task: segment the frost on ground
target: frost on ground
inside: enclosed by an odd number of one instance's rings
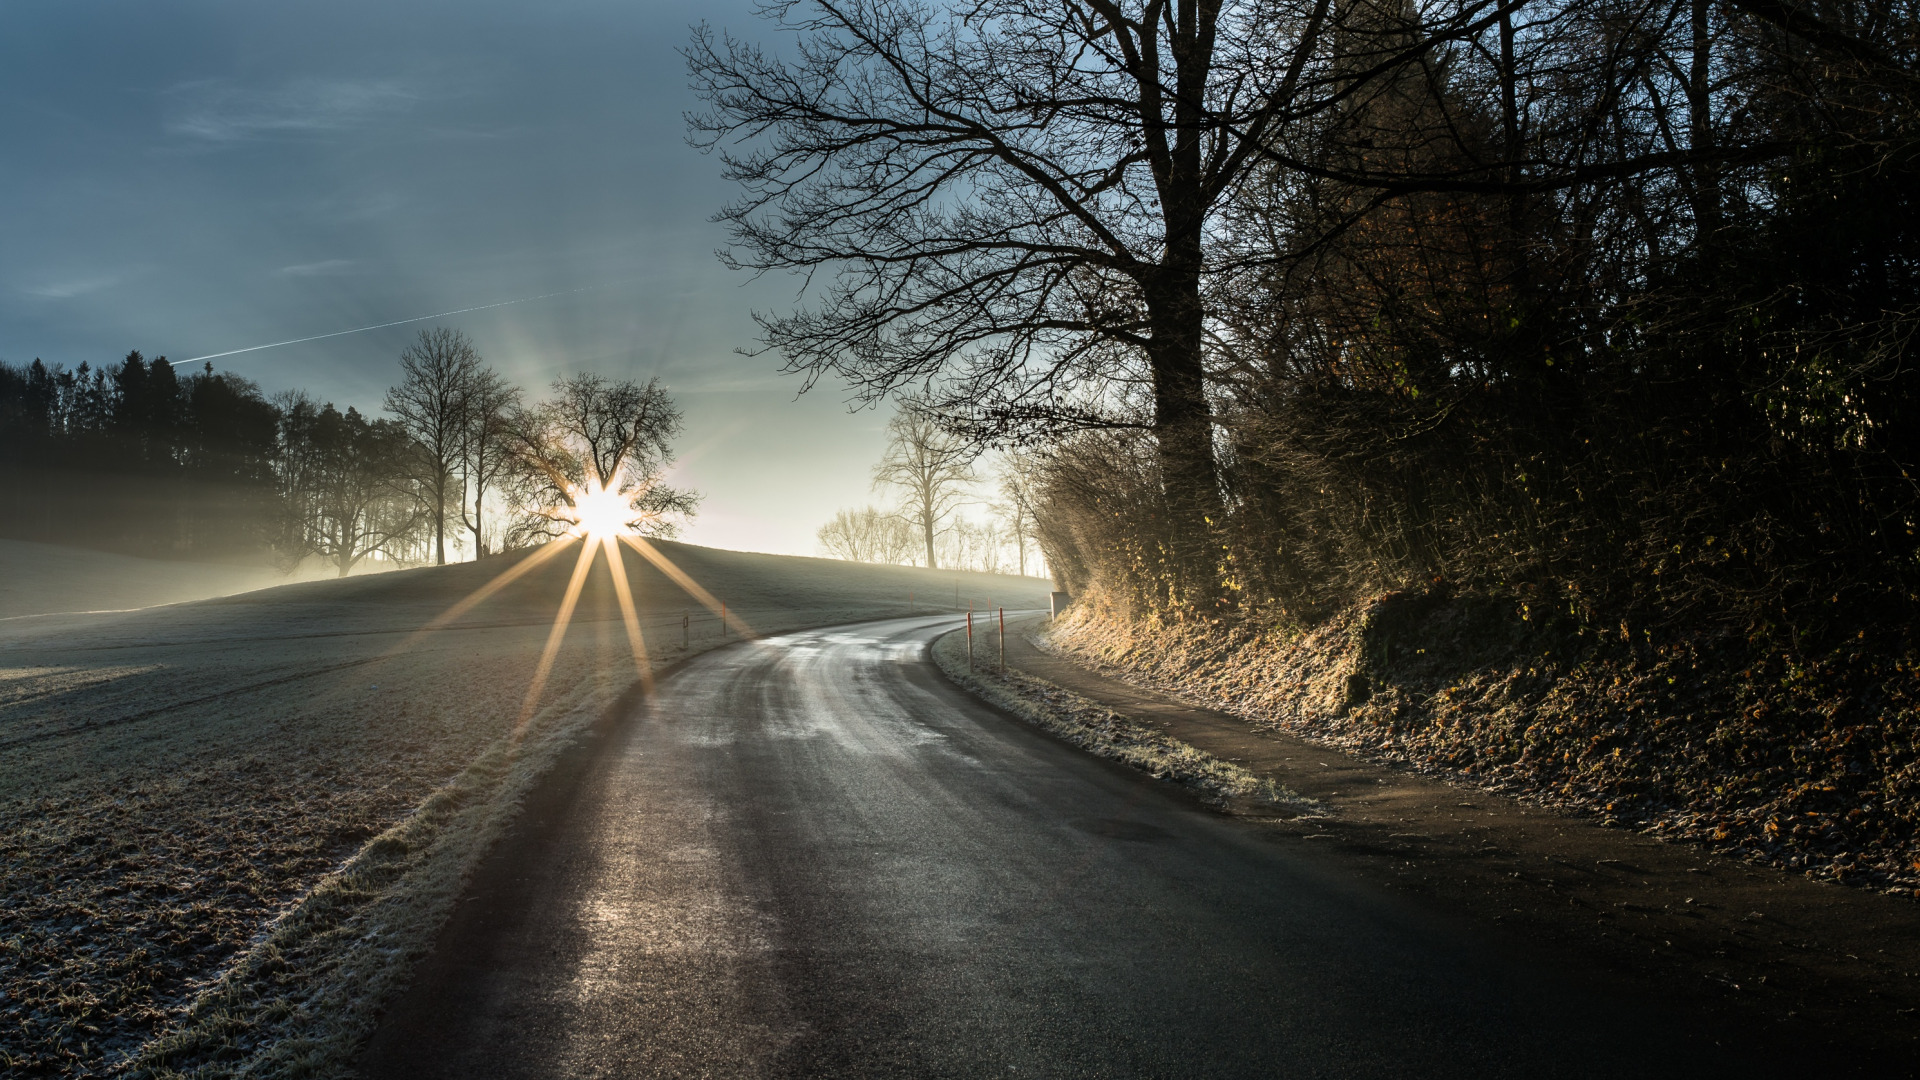
[[[635,669],[604,569],[596,566],[535,715],[523,730],[515,724],[573,560],[559,557],[445,628],[420,629],[515,560],[510,556],[470,564],[300,585],[145,612],[0,621],[0,1073],[22,1076],[339,1074],[386,991],[402,982],[470,870],[546,761],[634,681]],[[733,624],[767,631],[905,613],[910,589],[924,599],[954,575],[661,545],[693,578],[728,600]],[[718,622],[658,573],[629,566],[649,650],[661,662],[723,642]],[[1046,584],[979,576],[968,588],[1033,604]]]
[[[1150,726],[1133,721],[1099,704],[1047,682],[1017,672],[981,664],[969,670],[964,632],[954,632],[938,638],[932,656],[949,677],[988,701],[1088,751],[1196,790],[1217,804],[1260,804],[1306,814],[1317,812],[1317,805],[1246,769],[1171,738]]]
[[[1047,642],[1082,662],[1137,683],[1367,757],[1590,815],[1602,823],[1625,826],[1822,879],[1920,896],[1920,662],[1897,644],[1861,641],[1822,656],[1792,657],[1759,653],[1743,639],[1545,625],[1527,611],[1489,598],[1436,593],[1386,595],[1304,631],[1207,621],[1143,626],[1089,596],[1061,621]]]

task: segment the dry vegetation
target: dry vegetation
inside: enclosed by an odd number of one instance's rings
[[[559,557],[443,630],[415,632],[517,558],[509,556],[473,564],[287,587],[221,600],[111,616],[61,616],[0,623],[0,1042],[9,1076],[91,1076],[117,1071],[288,1074],[337,1071],[380,1001],[426,944],[462,878],[548,759],[633,682],[633,668],[604,571],[595,569],[535,721],[516,737],[513,725],[572,560]],[[902,613],[910,587],[926,602],[952,590],[956,575],[663,545],[672,559],[728,602],[734,618],[763,631]],[[680,657],[682,611],[698,612],[689,633],[694,652],[721,642],[718,625],[659,574],[629,567],[657,663]],[[1031,592],[1034,583],[964,574],[961,596]]]
[[[1390,593],[1306,631],[1255,630],[1205,622],[1148,624],[1124,620],[1094,600],[1063,621],[1052,642],[1083,660],[1241,716],[1362,754],[1592,815],[1597,819],[1824,879],[1920,896],[1920,797],[1913,779],[1920,773],[1920,685],[1910,661],[1885,661],[1868,642],[1812,658],[1735,667],[1720,650],[1739,655],[1745,643],[1709,636],[1623,641],[1529,619],[1521,608],[1482,597]]]

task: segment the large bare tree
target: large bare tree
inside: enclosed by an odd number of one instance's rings
[[[937,569],[936,539],[942,522],[968,497],[969,486],[977,480],[974,448],[942,427],[933,415],[909,401],[898,411],[889,425],[889,443],[886,453],[874,471],[875,484],[898,488],[902,498],[901,516],[920,532],[929,569]]]
[[[709,108],[690,118],[695,145],[716,150],[745,195],[721,213],[734,238],[725,256],[738,269],[802,273],[811,296],[798,311],[760,315],[764,346],[808,379],[839,376],[866,402],[917,385],[944,422],[983,440],[1075,425],[1150,429],[1173,542],[1200,563],[1221,506],[1209,369],[1210,298],[1231,294],[1250,266],[1300,265],[1381,206],[1424,193],[1506,195],[1516,235],[1534,227],[1527,196],[1651,174],[1710,182],[1717,164],[1778,156],[1782,145],[1762,137],[1708,138],[1704,109],[1695,108],[1691,136],[1672,146],[1622,133],[1621,103],[1644,112],[1675,96],[1646,42],[1703,8],[1693,0],[1433,0],[962,0],[782,0],[761,10],[791,46],[782,52],[702,29],[687,52],[695,87]],[[1247,183],[1312,205],[1284,235],[1244,238],[1230,216]],[[1737,0],[1740,9],[1776,9],[1780,25],[1817,27],[1793,0]],[[1526,280],[1521,266],[1499,283],[1516,296]],[[1704,70],[1680,75],[1698,87],[1712,81]],[[1712,191],[1701,192],[1701,217],[1711,216]]]
[[[402,383],[388,390],[384,405],[420,446],[421,478],[432,508],[432,526],[436,564],[446,564],[445,532],[453,501],[457,502],[457,471],[467,439],[468,397],[480,372],[480,355],[463,332],[439,326],[424,330],[401,354]]]
[[[722,213],[735,241],[724,257],[740,269],[801,271],[820,287],[810,309],[760,318],[765,344],[811,380],[829,372],[850,382],[867,401],[919,382],[944,422],[984,439],[1070,424],[1151,428],[1171,509],[1197,543],[1220,504],[1204,361],[1204,279],[1219,272],[1210,228],[1218,207],[1257,161],[1272,130],[1332,113],[1351,87],[1405,61],[1406,46],[1343,37],[1372,62],[1329,66],[1333,0],[1227,3],[1217,0],[986,0],[950,5],[903,0],[818,0],[765,4],[763,12],[794,41],[792,58],[702,29],[687,52],[696,88],[711,108],[691,118],[696,145],[721,149],[726,173],[746,194]],[[1492,1],[1453,0],[1441,23],[1453,27],[1492,10]]]

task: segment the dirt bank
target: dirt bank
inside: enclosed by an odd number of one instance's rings
[[[1920,882],[1920,663],[1897,642],[1856,641],[1818,656],[1786,656],[1724,634],[1681,635],[1625,626],[1602,633],[1558,623],[1501,600],[1438,593],[1383,596],[1303,633],[1206,623],[1137,628],[1096,602],[1081,606],[1055,633],[1058,644],[1082,659],[1267,726],[1461,781],[1814,878],[1913,895]]]

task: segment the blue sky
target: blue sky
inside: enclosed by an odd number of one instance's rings
[[[177,359],[521,297],[563,295],[450,317],[501,371],[537,392],[560,373],[582,370],[666,381],[688,417],[678,481],[706,492],[705,510],[685,538],[718,546],[813,554],[813,531],[839,507],[869,502],[868,470],[881,451],[884,415],[848,412],[840,388],[825,384],[797,400],[798,380],[776,375],[776,360],[734,355],[754,338],[749,311],[792,305],[793,279],[746,282],[712,256],[725,237],[707,218],[732,196],[716,163],[685,145],[682,112],[695,106],[677,50],[696,21],[763,36],[746,2],[365,2],[181,3],[14,0],[0,11],[0,194],[0,360],[103,364],[136,349]],[[323,399],[375,409],[417,324],[228,357],[214,362],[273,391],[300,387]]]

